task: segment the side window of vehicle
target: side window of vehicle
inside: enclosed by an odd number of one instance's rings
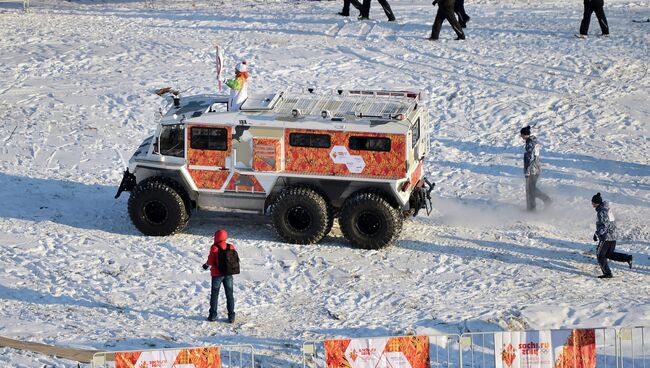
[[[390,138],[380,137],[351,136],[349,139],[349,148],[355,150],[377,151],[382,152],[390,152],[391,148],[391,142]]]
[[[414,148],[417,144],[420,138],[420,118],[418,118],[415,123],[411,128],[411,140],[412,148]]]
[[[331,139],[330,135],[324,134],[295,133],[290,133],[289,138],[289,143],[291,146],[298,147],[325,148],[331,148]]]
[[[159,146],[160,154],[162,155],[178,157],[183,157],[185,148],[184,139],[185,139],[184,132],[184,125],[180,124],[176,125],[166,125],[162,127],[159,140]]]
[[[213,150],[226,151],[228,148],[228,131],[224,128],[213,128],[193,127],[190,131],[190,145],[192,149],[205,150]]]

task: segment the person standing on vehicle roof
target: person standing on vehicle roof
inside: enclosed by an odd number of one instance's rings
[[[602,36],[609,36],[609,29],[608,24],[604,10],[604,0],[584,0],[584,12],[580,27],[579,34],[576,34],[576,37],[581,38],[586,38],[588,33],[589,26],[591,18],[591,14],[595,12],[599,24],[602,32]]]
[[[221,284],[223,284],[226,297],[228,317],[228,323],[234,323],[235,319],[235,302],[233,294],[233,275],[223,275],[219,267],[220,258],[223,262],[223,257],[220,257],[220,252],[224,252],[227,248],[235,250],[234,246],[226,242],[228,235],[226,231],[222,229],[215,232],[213,245],[211,245],[207,261],[202,267],[206,271],[210,266],[211,272],[211,290],[209,315],[207,318],[208,321],[212,322],[217,320],[217,314],[218,298]]]
[[[247,68],[247,63],[245,60],[239,63],[238,63],[235,69],[235,78],[226,81],[225,83],[230,89],[230,96],[228,106],[228,111],[238,111],[247,98],[247,82],[249,75]]]
[[[527,209],[533,212],[536,208],[536,198],[541,198],[547,207],[552,203],[551,198],[537,188],[537,182],[541,173],[540,158],[539,158],[541,147],[535,136],[531,135],[531,126],[526,126],[520,130],[520,136],[525,141],[524,164],[524,173],[526,181],[526,191]]]
[[[592,239],[599,242],[597,246],[597,259],[603,273],[599,278],[613,278],[611,271],[608,265],[608,259],[619,262],[627,262],[631,270],[634,256],[627,254],[615,252],[617,236],[616,232],[617,228],[614,216],[610,210],[608,202],[603,201],[600,192],[592,197],[592,207],[597,211],[596,222],[596,230]]]
[[[465,36],[460,23],[457,20],[454,12],[455,2],[454,0],[434,0],[431,5],[438,5],[438,10],[436,14],[434,22],[432,26],[432,31],[429,40],[438,40],[440,31],[445,18],[448,21],[457,35],[456,40],[464,40]]]

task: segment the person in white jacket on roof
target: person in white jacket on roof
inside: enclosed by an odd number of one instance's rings
[[[247,98],[247,81],[249,76],[247,68],[247,63],[245,60],[236,65],[235,71],[235,78],[226,81],[225,83],[230,89],[230,96],[228,106],[228,111],[238,111]]]

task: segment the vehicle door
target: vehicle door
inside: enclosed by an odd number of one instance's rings
[[[234,170],[232,155],[231,127],[225,125],[221,126],[215,125],[190,125],[187,130],[187,164],[188,170],[198,189],[223,191]]]

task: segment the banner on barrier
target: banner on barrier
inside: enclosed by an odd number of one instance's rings
[[[154,351],[132,352],[121,352],[115,353],[115,368],[221,368],[221,356],[219,347],[207,347],[205,348],[200,348],[180,349],[176,350],[170,349]]]
[[[596,368],[596,353],[595,330],[591,329],[577,329],[575,330],[558,330],[515,332],[503,332],[495,334],[495,345],[496,368],[516,368],[520,367],[531,368]]]
[[[325,340],[326,368],[340,368],[344,367],[357,368],[428,368],[430,363],[429,348],[429,336],[406,336],[402,337],[395,337],[360,339]]]

